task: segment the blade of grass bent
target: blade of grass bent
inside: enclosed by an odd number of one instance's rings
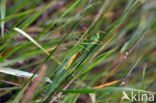
[[[26,37],[39,48],[46,54],[49,56],[51,54],[45,49],[36,41],[30,36],[25,32],[22,30],[18,28],[14,28],[14,30],[20,33]],[[58,61],[55,57],[51,56],[53,60],[54,60],[59,64],[61,64],[60,61]]]

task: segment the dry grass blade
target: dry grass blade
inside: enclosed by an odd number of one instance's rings
[[[47,68],[45,65],[43,65],[40,70],[37,77],[35,79],[32,83],[28,90],[27,90],[21,103],[29,103],[29,100],[30,102],[37,88],[39,87],[40,83],[42,80],[46,72]]]
[[[71,58],[68,64],[65,69],[68,69],[75,59],[77,55],[78,54],[74,54]]]
[[[102,84],[94,87],[92,88],[103,88],[117,83],[121,81],[119,80],[118,80],[111,82]]]
[[[15,76],[20,77],[29,78],[33,76],[33,75],[33,73],[31,73],[23,71],[10,68],[2,67],[0,67],[0,72],[3,73]],[[51,83],[52,82],[47,76],[44,80],[47,82]],[[36,75],[33,77],[37,77],[37,75]]]

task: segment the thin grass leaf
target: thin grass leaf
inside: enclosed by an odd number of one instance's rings
[[[120,82],[120,80],[116,80],[108,83],[106,83],[93,87],[94,88],[99,89],[97,88],[102,88],[110,86],[119,82]]]
[[[19,13],[12,15],[4,17],[6,18],[0,19],[0,22],[4,22],[5,20],[5,22],[15,18],[27,15],[35,11],[35,9],[30,9],[32,10],[29,10]]]
[[[125,52],[128,48],[132,47],[132,45],[133,45],[138,41],[139,41],[140,38],[144,37],[144,36],[151,26],[152,25],[153,17],[155,17],[151,15],[150,17],[151,18],[145,17],[144,13],[143,16],[142,16],[140,24],[136,31],[135,33],[134,31],[134,33],[130,40],[125,43],[121,50],[121,52]]]
[[[111,50],[105,53],[93,63],[88,67],[84,70],[82,74],[83,74],[89,71],[93,68],[104,60],[114,52],[114,48],[113,50]]]
[[[38,35],[41,37],[44,33],[45,35],[47,31],[48,32],[50,28],[51,28],[56,24],[62,20],[64,16],[68,14],[69,12],[73,10],[73,8],[77,6],[80,2],[82,0],[76,0],[63,14],[56,20],[51,24],[43,30],[44,31],[40,33],[42,34]]]
[[[1,5],[0,3],[0,9],[1,19],[4,19],[5,18],[6,10],[6,0],[2,0],[0,1]],[[4,21],[2,22],[1,23],[1,34],[3,37],[4,33],[5,25],[5,21]]]
[[[47,34],[51,34],[61,29],[61,28],[65,27],[76,20],[78,20],[82,18],[82,16],[80,16],[91,8],[92,8],[101,2],[96,2],[96,3],[91,4],[87,6],[86,8],[83,9],[82,11],[81,11],[76,15],[70,18],[69,18],[69,20],[66,21],[63,25],[61,25],[54,30]],[[42,33],[39,35],[39,38],[44,34]],[[47,30],[46,30],[43,32],[48,31],[48,27]],[[61,19],[57,21],[61,21]],[[64,14],[61,14],[65,16]],[[62,17],[63,18],[63,17]],[[51,24],[52,25],[52,24]],[[54,24],[53,24],[54,25]],[[52,27],[52,26],[51,26]]]
[[[21,29],[25,29],[26,28],[32,23],[44,12],[49,8],[55,3],[55,0],[53,0],[53,1],[49,3],[49,4],[45,6],[41,9],[37,11],[35,12],[37,13],[35,13],[27,19],[26,18],[25,22],[23,22],[20,26]],[[26,1],[27,1],[28,0],[26,0]]]
[[[57,90],[57,92],[70,93],[79,93],[84,94],[93,93],[97,93],[112,92],[124,92],[122,91],[133,92],[131,91],[135,92],[150,93],[156,95],[156,92],[148,91],[138,89],[123,87],[107,87],[105,88],[95,89],[91,88],[83,89],[78,89],[64,90]]]
[[[39,48],[46,54],[49,56],[51,54],[45,49],[37,42],[30,36],[25,32],[22,30],[18,28],[14,28],[14,30],[20,33],[24,36],[26,37]],[[59,64],[61,64],[56,58],[52,56],[53,61],[54,60]]]
[[[28,91],[26,91],[25,95],[24,93],[24,98],[22,99],[22,103],[29,103],[33,97],[35,93],[35,92],[40,86],[42,79],[44,76],[47,70],[47,69],[46,65],[43,65],[40,70],[37,77],[36,76],[35,81],[32,82],[31,86],[30,86]]]
[[[103,5],[100,10],[98,14],[92,23],[87,31],[83,34],[83,38],[87,38],[84,36],[88,35],[89,35],[89,36],[95,32],[95,28],[98,28],[96,27],[101,20],[102,20],[103,16],[109,8],[112,2],[112,0],[106,0],[103,4]]]
[[[3,73],[15,76],[19,77],[28,78],[32,77],[34,74],[32,73],[27,72],[15,69],[3,67],[0,67],[0,72]],[[52,81],[47,77],[43,80],[50,83],[52,83]],[[36,75],[35,75],[34,78],[38,76]]]
[[[24,94],[24,93],[28,87],[29,86],[29,82],[28,84],[24,86],[16,96],[13,101],[10,102],[15,103],[20,103],[22,98]]]
[[[26,5],[31,2],[28,0],[21,0],[17,2],[16,1],[15,5],[13,5],[9,10],[8,8],[7,14],[9,15],[18,11],[22,8],[23,8],[23,4]]]

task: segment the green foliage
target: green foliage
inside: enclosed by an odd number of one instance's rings
[[[33,83],[39,82],[39,85],[33,87],[30,103],[51,103],[55,102],[68,103],[79,103],[90,102],[102,103],[110,101],[114,102],[123,100],[121,93],[124,91],[128,92],[135,91],[133,92],[151,93],[155,94],[155,82],[155,66],[156,60],[155,58],[156,54],[155,50],[156,44],[155,45],[156,38],[155,34],[156,30],[156,18],[154,0],[76,0],[1,0],[0,3],[0,23],[1,27],[0,46],[0,103],[20,103],[28,96],[27,92]],[[40,68],[44,65],[46,65],[46,72],[43,77],[40,73]],[[37,77],[45,78],[40,81],[38,81]],[[119,82],[111,84],[114,80]],[[103,87],[94,88],[99,85]]]

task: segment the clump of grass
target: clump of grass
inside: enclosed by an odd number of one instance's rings
[[[117,101],[126,102],[122,98],[122,92],[138,92],[151,94],[155,95],[155,65],[156,59],[154,58],[156,54],[155,49],[155,42],[156,38],[154,34],[156,29],[155,24],[156,26],[155,11],[154,0],[150,0],[146,1],[142,0],[81,0],[34,0],[35,1],[27,0],[18,0],[14,1],[10,0],[1,0],[0,12],[1,16],[0,23],[1,23],[0,50],[0,103],[4,103],[8,102],[15,103],[52,103],[56,102],[67,103],[90,103],[88,102],[96,103],[111,102],[113,103]]]

